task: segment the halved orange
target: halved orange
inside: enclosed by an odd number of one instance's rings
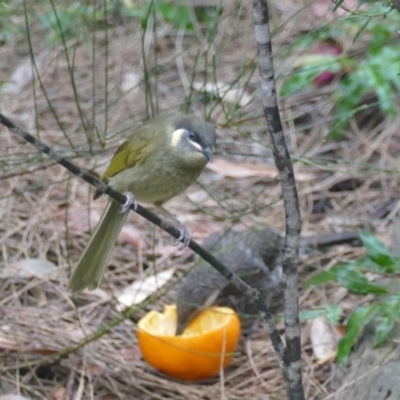
[[[234,310],[224,307],[213,307],[205,310],[194,319],[180,336],[175,336],[177,322],[176,305],[166,305],[163,313],[153,310],[146,314],[138,323],[138,342],[143,357],[150,365],[169,376],[179,379],[192,381],[208,378],[218,374],[221,368],[226,367],[232,358],[240,336],[240,321]]]

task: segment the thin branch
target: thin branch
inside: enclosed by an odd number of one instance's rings
[[[271,141],[275,163],[277,167],[283,195],[286,220],[286,232],[283,253],[283,282],[285,306],[284,316],[285,320],[285,333],[286,345],[283,358],[283,373],[287,395],[289,400],[301,400],[305,399],[302,381],[300,328],[299,319],[297,262],[301,224],[298,197],[294,174],[289,152],[286,145],[280,116],[274,79],[274,73],[271,38],[269,24],[267,0],[253,0],[253,10],[255,30],[255,36],[257,44],[261,94],[264,115],[267,121],[267,130]]]

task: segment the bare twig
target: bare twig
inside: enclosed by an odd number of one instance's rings
[[[274,78],[272,48],[269,24],[267,0],[253,0],[255,35],[257,44],[261,95],[264,114],[267,121],[267,129],[272,145],[275,162],[278,169],[284,202],[286,219],[286,233],[283,252],[283,281],[285,305],[285,333],[286,345],[283,352],[283,360],[282,367],[287,395],[289,400],[301,400],[305,398],[302,384],[300,331],[298,305],[298,291],[297,260],[301,227],[299,204],[292,164],[283,133],[280,117]]]

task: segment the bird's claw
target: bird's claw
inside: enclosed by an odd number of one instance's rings
[[[168,222],[166,225],[167,228],[170,224],[180,231],[180,235],[178,239],[172,239],[171,244],[174,246],[184,245],[182,247],[178,247],[179,250],[181,250],[189,245],[191,239],[190,234],[186,227],[172,214],[161,206],[158,207],[159,210],[164,216]]]
[[[125,193],[126,199],[125,203],[121,205],[121,208],[120,213],[124,213],[128,212],[131,206],[133,205],[134,211],[136,211],[138,205],[136,200],[134,196],[131,192]]]
[[[174,246],[178,246],[178,249],[181,250],[188,246],[190,242],[191,238],[190,234],[186,227],[182,224],[180,222],[178,228],[180,232],[180,235],[178,239],[172,239],[172,245]]]

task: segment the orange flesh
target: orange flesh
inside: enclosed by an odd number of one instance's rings
[[[240,320],[234,311],[228,308],[216,307],[205,310],[191,322],[181,336],[175,336],[176,326],[176,306],[165,306],[164,313],[160,313],[154,310],[145,315],[138,323],[138,341],[144,359],[155,368],[172,377],[185,380],[197,380],[211,377],[219,372],[221,368],[226,366],[230,361],[236,348],[240,334]]]

